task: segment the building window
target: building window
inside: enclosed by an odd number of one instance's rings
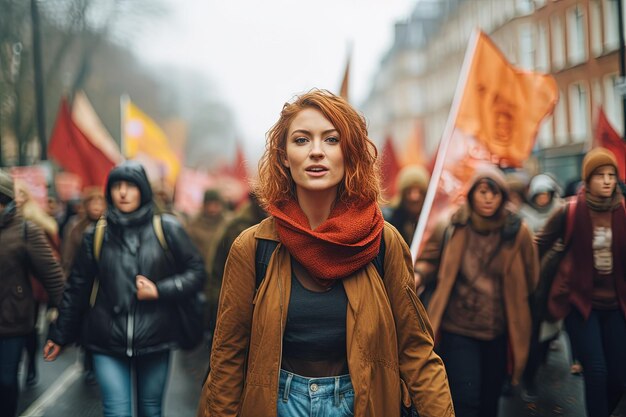
[[[586,57],[585,36],[585,17],[583,9],[579,4],[574,7],[569,9],[567,13],[567,24],[568,46],[568,60],[571,65],[575,65],[585,61]]]
[[[554,146],[554,140],[553,133],[554,121],[553,123],[554,118],[553,116],[549,116],[541,123],[538,135],[538,142],[539,148],[548,148]]]
[[[603,0],[603,9],[604,31],[604,43],[605,49],[610,51],[617,49],[619,45],[618,10],[618,0]]]
[[[552,61],[552,65],[554,69],[558,70],[563,68],[565,62],[564,47],[564,40],[562,23],[560,17],[555,15],[551,19],[551,27]]]
[[[536,49],[537,53],[536,58],[536,66],[537,70],[545,72],[549,72],[550,68],[549,61],[549,51],[548,32],[546,24],[542,22],[540,22],[537,27],[538,38],[537,40]]]
[[[604,82],[604,108],[608,119],[617,132],[621,135],[623,135],[624,124],[623,117],[622,98],[616,90],[616,85],[619,79],[618,74],[610,74],[605,77]]]
[[[555,145],[563,145],[567,143],[567,114],[565,109],[566,97],[562,90],[559,93],[559,99],[556,106],[553,119],[555,127]]]
[[[535,53],[533,39],[532,27],[529,23],[525,25],[520,25],[519,30],[519,64],[522,68],[530,70],[534,69],[534,57]]]
[[[602,20],[601,9],[599,0],[591,0],[589,4],[590,16],[590,26],[589,31],[591,42],[591,51],[594,57],[597,57],[601,55],[603,51],[602,38],[602,28],[603,30]]]
[[[587,139],[589,124],[589,96],[586,86],[581,83],[575,83],[570,86],[569,97],[569,104],[571,127],[571,133],[574,141],[581,142]]]
[[[518,12],[518,14],[522,15],[526,15],[531,14],[534,10],[534,4],[533,0],[516,0],[516,8]]]

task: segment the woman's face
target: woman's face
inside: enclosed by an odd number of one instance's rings
[[[123,213],[130,213],[136,210],[140,207],[141,199],[141,194],[139,188],[133,183],[126,181],[119,181],[112,184],[110,192],[111,192],[111,196],[114,206]]]
[[[592,195],[601,198],[607,198],[612,196],[615,190],[617,183],[617,177],[615,167],[611,165],[605,165],[595,169],[588,181],[589,191]]]
[[[481,182],[475,188],[471,196],[473,210],[482,217],[490,217],[494,215],[501,206],[503,197],[501,192],[498,190],[494,192],[487,183]]]
[[[28,200],[28,196],[24,190],[18,189],[16,193],[15,194],[15,199],[14,197],[15,204],[18,208],[22,207]]]
[[[89,219],[96,220],[102,216],[106,208],[106,204],[105,200],[102,196],[98,195],[91,198],[86,205],[86,213]]]
[[[308,108],[299,112],[293,120],[289,128],[286,143],[286,157],[283,163],[285,167],[289,168],[296,187],[297,194],[326,192],[335,193],[345,174],[344,158],[340,145],[339,133],[328,119],[319,111],[313,108]]]
[[[542,192],[535,195],[534,200],[535,204],[539,207],[544,207],[548,205],[551,202],[552,198],[552,194],[548,192]]]

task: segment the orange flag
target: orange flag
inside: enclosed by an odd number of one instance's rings
[[[558,98],[558,88],[553,76],[517,69],[511,65],[486,34],[480,31],[474,54],[473,61],[459,106],[456,127],[479,140],[495,158],[493,160],[503,165],[521,167],[532,151],[538,129],[543,118],[552,112]]]
[[[450,215],[465,199],[469,181],[479,166],[485,164],[503,167],[520,167],[530,155],[542,120],[553,111],[558,99],[558,88],[554,79],[549,75],[517,69],[508,62],[486,34],[476,30],[470,41],[456,91],[453,104],[443,136],[438,148],[436,160],[424,205],[411,246],[411,255],[416,259],[424,242],[430,235],[439,221],[447,221]]]
[[[425,150],[423,132],[423,125],[421,121],[417,120],[414,125],[414,128],[410,136],[406,142],[403,154],[402,155],[402,166],[415,165],[426,166],[428,162],[428,158]]]

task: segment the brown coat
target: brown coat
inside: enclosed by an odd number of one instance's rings
[[[513,355],[512,383],[517,384],[526,364],[531,336],[531,315],[528,296],[534,291],[538,281],[539,267],[537,252],[530,232],[526,225],[522,223],[515,237],[502,247],[498,256],[503,258],[504,272],[503,293],[509,345]],[[443,236],[443,230],[425,245],[425,249],[417,263],[418,269],[424,269],[424,262],[439,263],[436,288],[428,307],[429,316],[433,329],[437,334],[457,278],[468,235],[468,218],[459,211],[453,218],[454,230],[441,254],[441,240]]]
[[[445,369],[440,358],[434,353],[432,331],[424,310],[413,290],[411,258],[407,247],[396,230],[387,224],[383,230],[386,245],[384,281],[378,274],[374,265],[370,264],[343,281],[348,300],[347,325],[347,358],[355,394],[354,416],[363,417],[399,417],[401,400],[407,403],[410,397],[422,417],[445,417],[454,415]],[[291,288],[291,265],[289,252],[279,243],[269,263],[266,276],[255,296],[255,251],[257,238],[279,240],[272,217],[242,233],[233,244],[226,266],[220,301],[220,307],[211,360],[211,372],[203,388],[198,413],[198,417],[265,417],[276,416],[282,340]]]
[[[33,291],[28,275],[33,274],[35,278],[41,281],[49,296],[49,304],[54,307],[59,303],[63,292],[64,278],[61,267],[55,258],[47,238],[42,229],[30,221],[26,223],[20,214],[5,212],[0,219],[0,337],[22,336],[31,332],[35,324],[35,316]]]

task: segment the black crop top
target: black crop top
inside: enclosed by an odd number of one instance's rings
[[[337,282],[328,292],[317,292],[306,289],[292,272],[292,287],[283,342],[283,356],[290,358],[313,361],[341,359],[347,356],[346,343],[347,297],[342,281]]]

